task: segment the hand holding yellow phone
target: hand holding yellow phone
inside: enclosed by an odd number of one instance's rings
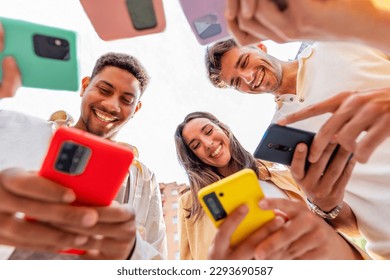
[[[275,217],[273,210],[262,210],[258,205],[258,203],[264,196],[257,177],[254,171],[250,169],[243,169],[243,170],[212,184],[200,190],[198,196],[200,202],[207,215],[212,221],[217,228],[229,214],[241,204],[246,204],[249,209],[248,213],[244,219],[235,230],[231,238],[231,243],[233,246],[239,243],[258,228]]]

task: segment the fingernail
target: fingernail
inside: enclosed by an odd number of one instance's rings
[[[275,223],[277,227],[278,227],[282,226],[285,222],[285,221],[282,217],[278,216],[276,217],[275,218]]]
[[[71,191],[66,191],[62,198],[63,202],[68,203],[73,202],[76,198],[75,194]]]
[[[90,249],[92,250],[88,250],[88,254],[95,256],[97,256],[99,254],[99,250],[95,249]]]
[[[84,215],[82,219],[82,222],[83,226],[90,227],[88,226],[93,226],[96,222],[97,221],[97,217],[96,214],[92,213],[93,212],[89,212],[85,214]]]
[[[300,153],[304,152],[305,148],[303,145],[298,145],[297,148],[298,152],[302,152]]]
[[[244,214],[248,212],[248,207],[245,205],[241,205],[238,210],[239,213]]]
[[[74,239],[74,243],[76,246],[80,246],[86,244],[88,241],[88,237],[84,236],[78,236]]]
[[[285,125],[286,121],[286,118],[282,118],[278,120],[277,123],[277,124],[281,125]]]
[[[268,209],[268,205],[269,206],[268,202],[267,202],[263,200],[262,200],[257,204],[261,207],[260,208],[264,209]]]

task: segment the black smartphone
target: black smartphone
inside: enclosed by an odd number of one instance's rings
[[[301,143],[305,143],[309,148],[309,150],[315,135],[315,133],[294,128],[290,127],[282,126],[275,124],[271,124],[268,128],[256,149],[254,153],[255,158],[261,159],[290,166],[292,161],[295,149],[297,144]],[[306,162],[306,170],[308,167],[310,162]]]
[[[290,166],[291,164],[296,146],[300,143],[305,143],[308,148],[308,155],[315,135],[315,133],[290,127],[282,126],[275,124],[271,124],[268,128],[256,149],[254,153],[254,157],[260,159],[272,162],[279,163]],[[334,150],[329,160],[325,169],[325,171],[339,151],[341,145],[337,145]],[[306,159],[305,171],[309,168],[310,162]],[[351,154],[348,161],[354,156]]]

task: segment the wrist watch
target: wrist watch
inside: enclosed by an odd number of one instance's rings
[[[343,206],[343,202],[341,203],[331,210],[327,212],[322,210],[322,209],[315,204],[313,203],[307,198],[307,204],[309,208],[311,211],[312,212],[321,217],[328,220],[332,220],[336,218],[340,212]]]

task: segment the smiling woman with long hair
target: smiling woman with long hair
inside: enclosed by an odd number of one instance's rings
[[[251,168],[257,175],[266,197],[284,198],[290,200],[300,201],[298,209],[308,216],[307,223],[313,226],[307,225],[307,231],[303,232],[301,238],[308,238],[307,245],[311,242],[315,243],[317,247],[322,246],[326,241],[316,240],[310,237],[319,227],[330,232],[327,238],[332,240],[347,244],[326,222],[311,213],[306,207],[302,207],[306,198],[304,194],[291,176],[290,171],[282,165],[261,161],[254,158],[249,152],[245,150],[227,126],[210,113],[204,112],[195,112],[186,116],[182,123],[178,125],[175,134],[175,143],[179,162],[185,170],[188,176],[190,187],[189,191],[183,194],[180,198],[179,205],[180,259],[206,259],[216,233],[215,229],[212,223],[204,213],[197,198],[198,191],[203,188],[244,168]],[[348,258],[352,255],[344,255],[338,252],[342,258]],[[347,245],[345,252],[350,253],[351,247]],[[329,258],[329,255],[319,255],[318,258]],[[285,223],[294,223],[294,220],[290,220]],[[244,190],[245,186],[238,186]]]

